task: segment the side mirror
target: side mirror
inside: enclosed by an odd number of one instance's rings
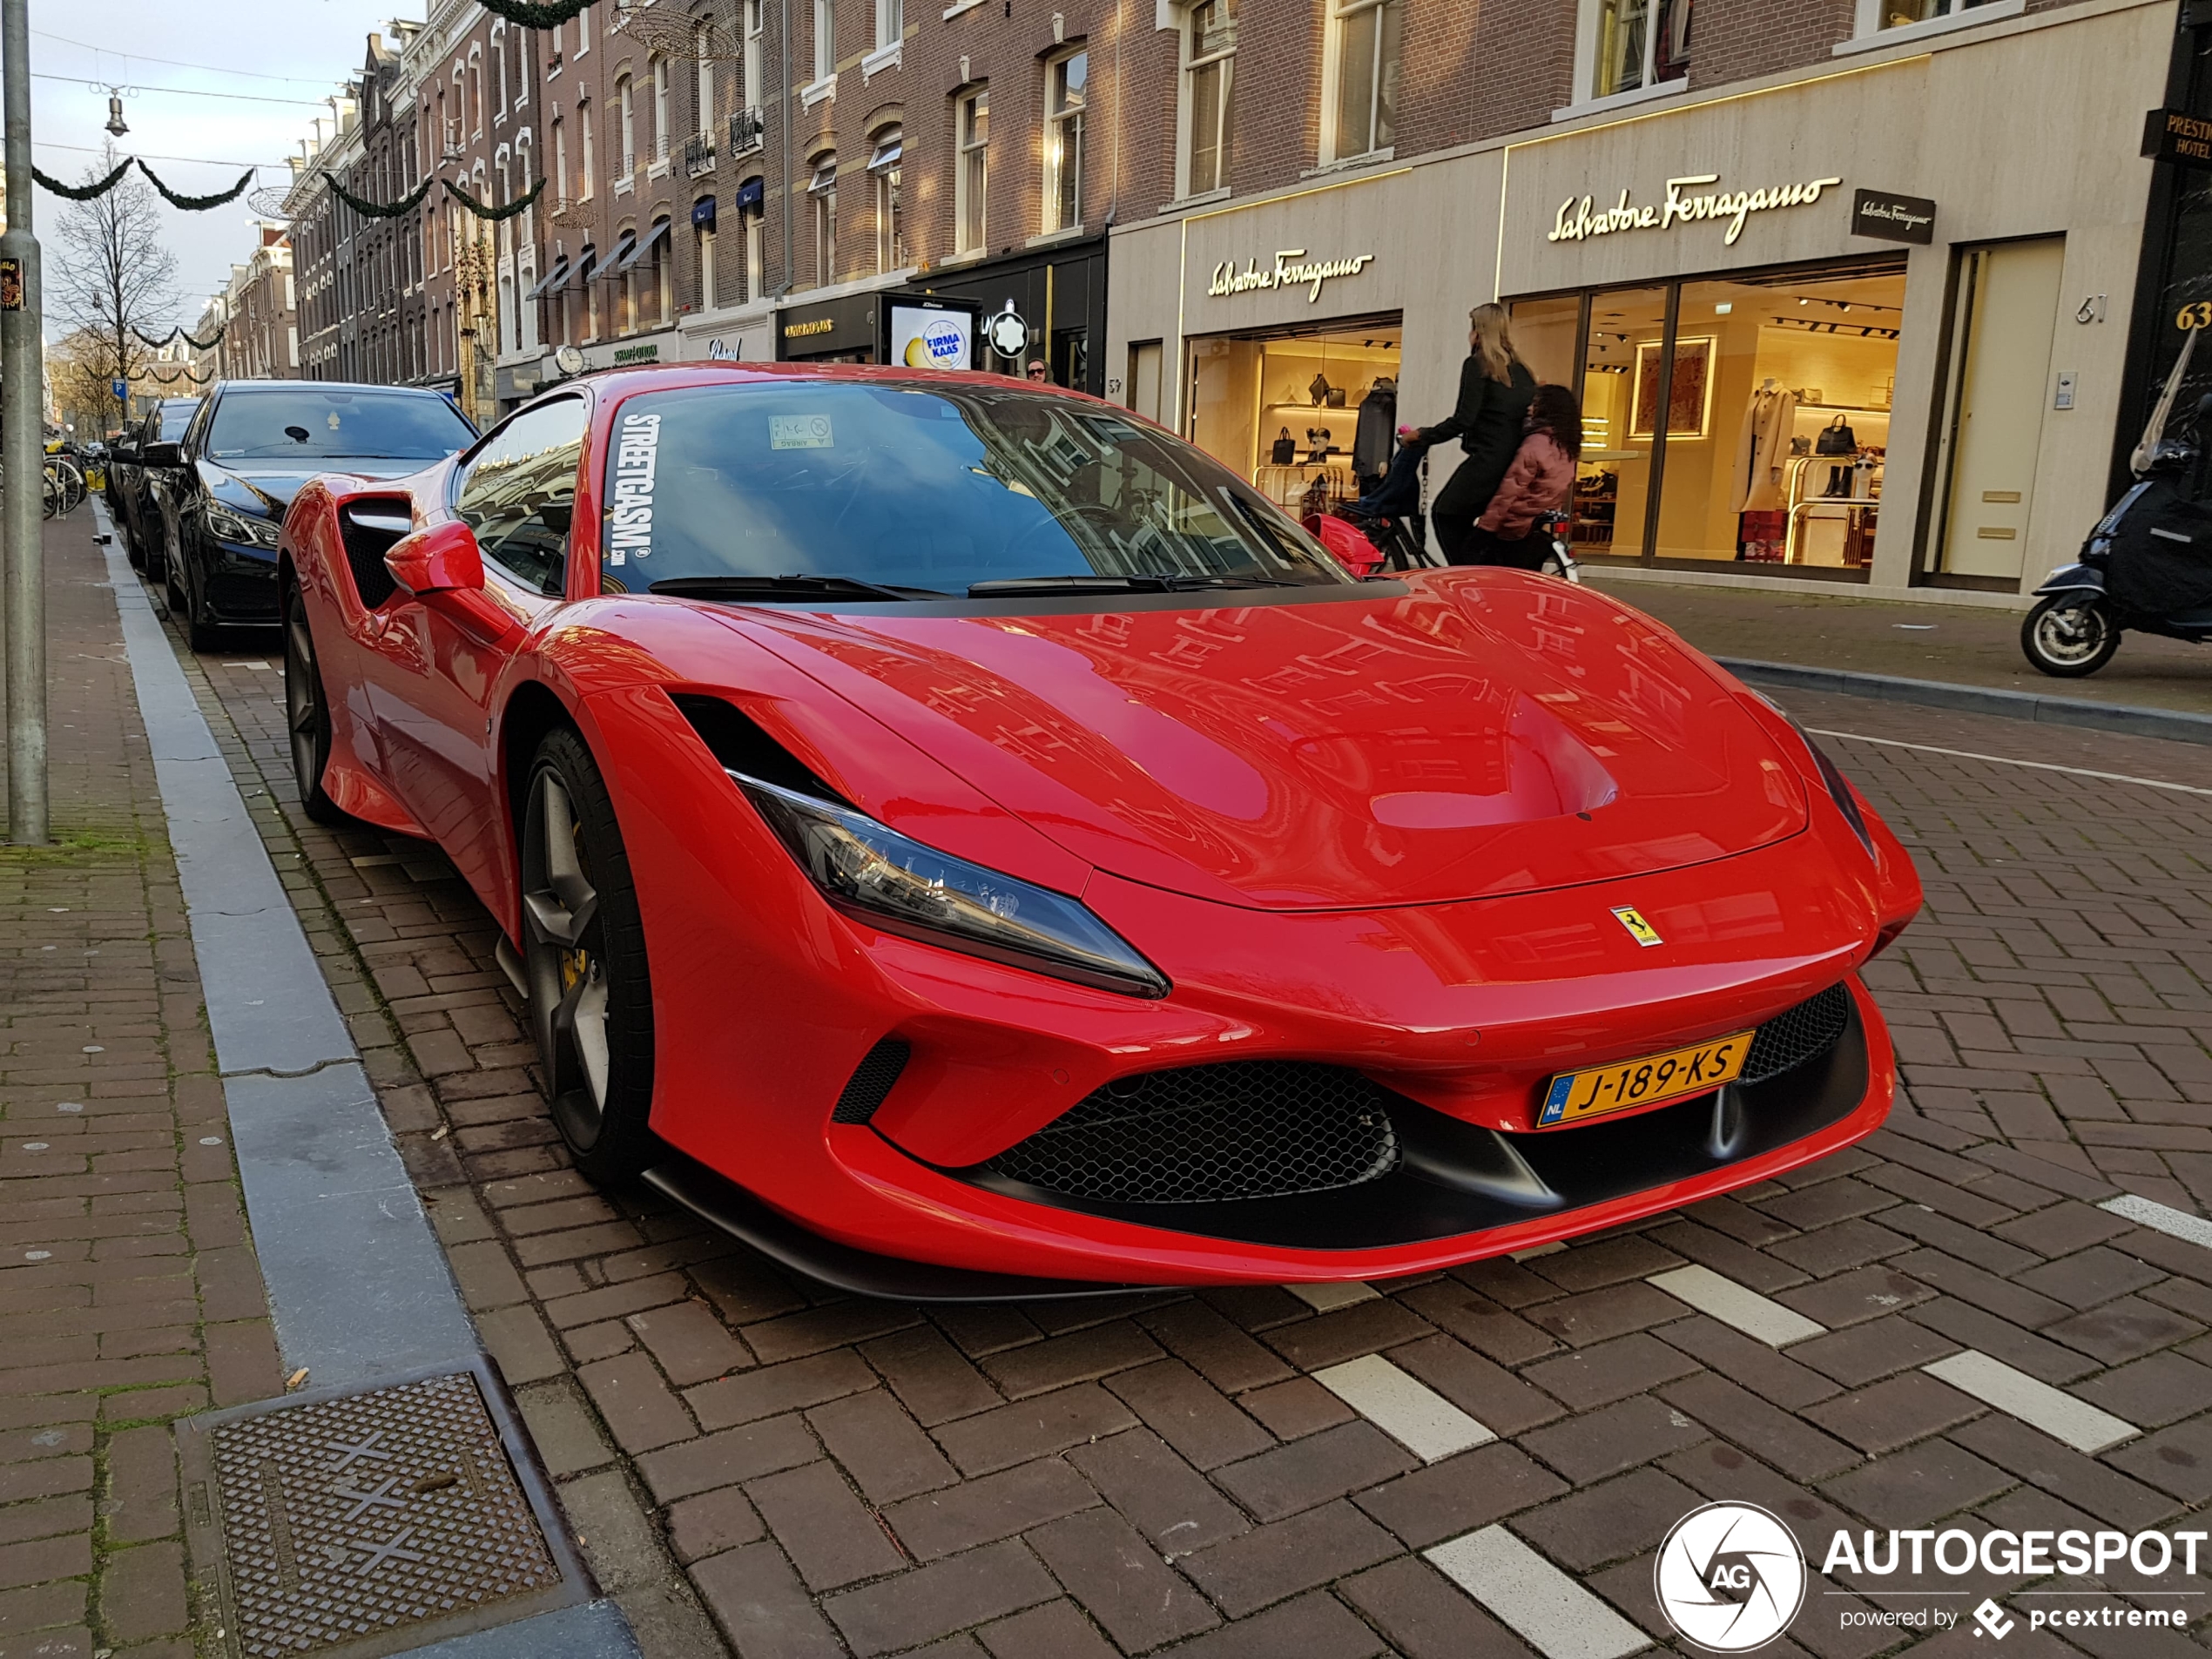
[[[142,451],[143,464],[152,467],[165,468],[181,465],[183,459],[180,442],[157,442],[145,445]]]
[[[138,459],[138,453],[135,445],[119,443],[111,453],[111,460],[126,464],[135,464]]]
[[[471,529],[464,523],[450,521],[413,532],[393,545],[385,555],[385,563],[395,582],[415,597],[439,592],[482,590],[486,582],[480,549]]]

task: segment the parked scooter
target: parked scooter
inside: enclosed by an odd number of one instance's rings
[[[2212,507],[2198,502],[2203,439],[2212,419],[2212,395],[2206,395],[2186,435],[2156,442],[2134,484],[2093,529],[2076,563],[2053,570],[2034,591],[2041,597],[2022,623],[2021,644],[2030,664],[2047,675],[2076,678],[2095,672],[2112,659],[2126,631],[2151,633],[2198,644],[2212,638]]]

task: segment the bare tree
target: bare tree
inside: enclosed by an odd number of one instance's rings
[[[162,245],[158,199],[136,171],[125,174],[111,190],[91,201],[66,203],[57,219],[47,303],[50,313],[71,324],[93,344],[87,369],[106,381],[135,381],[152,354],[132,331],[165,334],[178,302],[175,257]],[[103,388],[102,424],[108,428],[124,423],[128,412],[110,389]],[[79,183],[90,185],[106,176],[118,163],[111,145],[101,160],[87,168]]]

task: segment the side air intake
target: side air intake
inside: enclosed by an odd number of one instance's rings
[[[866,1125],[898,1082],[911,1055],[910,1045],[902,1039],[892,1037],[880,1040],[860,1062],[842,1091],[833,1113],[833,1122],[840,1124]]]

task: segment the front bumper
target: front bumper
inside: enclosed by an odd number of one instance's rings
[[[273,624],[280,620],[276,573],[277,550],[246,547],[210,540],[204,543],[204,599],[212,621],[239,624]]]

